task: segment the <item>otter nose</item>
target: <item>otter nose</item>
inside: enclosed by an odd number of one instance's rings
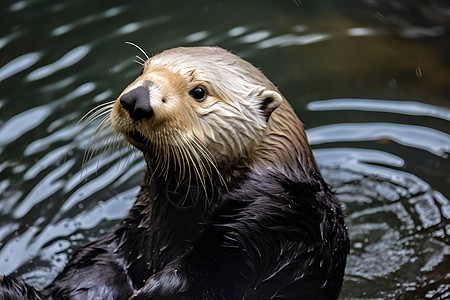
[[[143,119],[148,119],[152,117],[154,113],[150,101],[150,94],[148,88],[145,86],[140,86],[123,95],[120,99],[121,104],[129,113],[131,118],[137,121]]]

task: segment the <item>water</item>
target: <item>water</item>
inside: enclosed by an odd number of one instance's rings
[[[2,1],[0,21],[0,273],[20,276],[38,287],[47,285],[63,267],[76,248],[118,222],[131,206],[143,173],[143,164],[138,155],[122,156],[117,151],[103,156],[96,153],[90,165],[82,166],[83,156],[94,126],[79,132],[78,120],[95,105],[115,98],[140,72],[140,66],[132,62],[138,51],[124,42],[131,41],[140,45],[151,55],[179,45],[221,45],[260,67],[289,100],[305,125],[318,161],[328,182],[333,185],[347,212],[352,249],[349,258],[341,299],[445,299],[450,297],[450,163],[450,113],[449,8],[442,1],[420,2],[343,1],[339,4],[329,1],[296,5],[294,1],[115,1],[24,1]]]

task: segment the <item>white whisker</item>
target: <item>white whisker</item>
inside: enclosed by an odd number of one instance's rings
[[[86,120],[84,119],[86,119],[92,115],[95,115],[98,110],[106,106],[112,105],[114,104],[116,100],[112,100],[105,103],[99,105],[92,109],[87,113],[79,120],[77,124],[80,124]],[[112,109],[112,106],[111,107]]]
[[[145,137],[150,141],[150,151],[145,154],[145,160],[154,162],[148,166],[151,181],[156,175],[168,180],[173,170],[177,173],[175,191],[179,191],[180,186],[183,186],[184,200],[180,203],[184,206],[190,195],[198,191],[204,194],[205,204],[210,203],[215,183],[214,178],[218,178],[221,185],[226,188],[225,181],[219,171],[213,156],[203,143],[186,128],[166,128],[159,130],[151,130],[145,133]],[[111,116],[115,101],[110,101],[99,105],[83,116],[79,122],[83,129],[93,122],[98,120],[83,158],[83,166],[94,159],[103,155],[120,154],[118,159],[122,162],[128,163],[132,160],[130,155],[123,159],[124,154],[136,153],[134,148],[119,134],[113,128]],[[192,195],[192,201],[196,201],[197,197]],[[190,185],[194,184],[195,189]]]
[[[102,156],[109,156],[115,152],[119,152],[119,160],[124,154],[132,152],[129,144],[125,142],[117,132],[113,129],[110,117],[110,114],[114,106],[115,100],[113,100],[101,104],[92,109],[81,118],[78,123],[82,126],[79,131],[83,130],[90,124],[96,120],[100,119],[94,130],[87,147],[83,156],[82,163],[85,167],[90,161],[92,161],[98,152]]]
[[[148,60],[149,58],[149,57],[143,49],[134,43],[130,42],[126,41],[128,42],[125,42],[125,43],[133,46],[140,50],[145,56]]]
[[[143,63],[145,63],[145,60],[139,56],[138,55],[134,56],[141,61]]]

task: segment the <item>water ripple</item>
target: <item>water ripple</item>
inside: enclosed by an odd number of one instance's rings
[[[25,149],[24,154],[28,156],[38,153],[40,151],[44,151],[52,147],[52,144],[56,142],[66,141],[70,141],[76,133],[78,129],[73,126],[62,128],[62,129],[44,137],[39,139],[36,139],[28,145]],[[70,145],[67,149],[71,149]],[[58,148],[54,150],[59,150]]]
[[[18,30],[11,33],[10,34],[0,38],[0,49],[7,45],[13,40],[21,36],[24,32],[23,30]]]
[[[13,12],[19,11],[27,7],[30,3],[27,1],[16,1],[11,6],[10,4],[9,9],[12,13]]]
[[[25,262],[38,255],[44,256],[48,253],[52,256],[56,253],[48,249],[54,247],[53,243],[47,246],[49,242],[54,240],[60,243],[80,229],[90,229],[96,226],[103,220],[117,220],[123,218],[126,214],[137,192],[136,188],[123,192],[113,197],[106,202],[100,203],[90,210],[85,211],[71,219],[64,219],[54,224],[50,224],[44,228],[41,233],[37,225],[30,226],[23,234],[9,241],[0,249],[0,257],[7,258],[0,261],[0,269],[3,274],[8,274],[19,267]]]
[[[68,93],[62,98],[51,104],[53,105],[57,104],[55,103],[61,104],[61,102],[66,102],[86,95],[94,91],[96,87],[96,83],[92,82],[87,82],[82,84],[73,90]]]
[[[400,144],[428,151],[439,156],[446,158],[450,152],[450,135],[434,129],[413,125],[409,125],[389,123],[342,123],[340,124],[326,125],[307,130],[310,143],[313,145],[335,142],[345,142],[372,141],[382,139],[390,139]]]
[[[331,36],[329,34],[311,33],[312,34],[303,35],[299,36],[294,34],[286,34],[279,36],[267,39],[260,42],[257,45],[258,48],[263,49],[277,47],[281,47],[305,45],[319,42],[327,39]]]
[[[112,166],[102,174],[91,180],[76,190],[63,204],[60,209],[60,213],[63,213],[67,211],[75,205],[91,196],[95,193],[103,189],[108,186],[112,185],[125,171],[130,167],[126,165],[119,161],[116,165]]]
[[[38,251],[37,249],[32,249],[28,247],[29,242],[38,230],[36,227],[31,227],[20,236],[9,241],[0,249],[0,256],[5,259],[0,260],[0,270],[2,270],[2,274],[8,274],[19,267],[22,263],[28,260],[32,257],[34,253]],[[22,249],[19,251],[16,249]]]
[[[133,22],[125,25],[118,29],[118,33],[123,35],[131,33],[137,31],[141,28],[141,24],[137,22]]]
[[[241,35],[247,32],[247,28],[244,26],[238,26],[233,28],[228,31],[228,35],[231,37],[236,37]]]
[[[334,186],[338,197],[346,206],[350,238],[352,244],[346,270],[346,281],[343,292],[348,295],[366,293],[377,295],[381,291],[390,290],[402,293],[403,285],[417,282],[418,271],[433,270],[437,266],[445,263],[446,256],[450,255],[450,246],[444,242],[449,233],[444,232],[448,226],[450,201],[424,181],[416,176],[400,170],[394,170],[392,166],[400,167],[402,159],[390,154],[374,150],[346,148],[317,149],[314,152],[321,166],[322,171],[328,182]]]
[[[118,15],[125,10],[125,7],[121,6],[119,7],[114,7],[107,10],[102,13],[98,14],[94,14],[89,16],[85,16],[85,17],[72,23],[62,25],[52,30],[51,35],[56,36],[62,35],[67,33],[80,26],[91,23],[94,21],[98,21],[100,17],[101,18],[108,18],[113,17]]]
[[[128,34],[147,27],[167,22],[167,21],[172,20],[170,16],[164,15],[166,16],[160,16],[152,19],[148,19],[144,21],[131,22],[122,26],[114,33],[113,34],[114,37]]]
[[[48,153],[43,157],[38,160],[33,166],[29,167],[23,176],[24,180],[30,180],[34,178],[45,169],[64,158],[68,152],[72,149],[72,145],[66,145],[61,147],[60,147],[53,150]]]
[[[29,81],[33,81],[41,79],[49,76],[53,74],[58,71],[71,66],[75,64],[84,58],[88,54],[91,49],[91,47],[87,45],[82,45],[72,49],[64,55],[58,60],[53,63],[39,68],[32,71],[26,78]]]
[[[446,33],[446,29],[442,26],[438,25],[439,26],[427,27],[413,27],[415,26],[410,27],[402,28],[399,33],[405,38],[414,39],[428,37],[433,37],[440,36]]]
[[[359,164],[362,162],[366,163],[377,164],[394,167],[398,168],[404,166],[404,160],[401,158],[395,155],[381,151],[375,150],[352,148],[333,148],[333,151],[328,151],[324,149],[315,150],[315,154],[320,155],[320,161],[326,162],[327,166],[334,165],[332,166],[347,165],[352,165]]]
[[[370,28],[356,27],[353,28],[350,28],[346,30],[347,35],[352,36],[368,36],[379,35],[381,31]]]
[[[37,52],[31,52],[33,53],[28,53],[14,59],[9,62],[2,67],[0,69],[0,82],[32,66],[38,61],[41,56],[41,54]]]
[[[0,128],[0,145],[7,144],[20,138],[24,134],[29,131],[33,129],[43,122],[51,113],[51,109],[47,106],[38,106],[40,107],[35,107],[14,116],[4,123]]]
[[[346,110],[372,111],[377,112],[386,112],[410,115],[423,116],[429,116],[439,118],[446,120],[450,120],[450,109],[412,101],[375,100],[371,99],[354,99],[345,98],[341,99],[337,99],[314,101],[307,104],[307,109],[314,111],[323,111]]]
[[[205,39],[209,36],[209,32],[205,30],[204,31],[200,31],[190,34],[185,37],[186,42],[192,43],[201,41],[201,40]]]
[[[15,218],[20,218],[26,215],[35,205],[39,203],[43,200],[48,198],[59,190],[64,187],[65,181],[60,179],[62,177],[67,174],[71,167],[75,165],[76,161],[75,160],[71,160],[66,162],[56,169],[49,173],[42,179],[39,182],[27,195],[20,203],[14,211],[13,216]]]
[[[247,43],[254,43],[259,42],[263,40],[268,38],[270,36],[270,32],[266,30],[258,30],[260,31],[253,32],[248,34],[241,37],[242,42]]]

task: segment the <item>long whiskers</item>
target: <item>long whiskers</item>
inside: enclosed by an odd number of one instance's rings
[[[222,186],[226,187],[225,181],[219,171],[216,163],[212,155],[199,139],[192,135],[187,134],[188,130],[184,132],[175,128],[170,129],[164,129],[160,131],[153,132],[151,137],[154,155],[153,158],[156,164],[156,168],[153,172],[152,177],[158,168],[158,174],[167,180],[172,165],[178,173],[178,181],[176,189],[183,183],[187,181],[187,191],[185,197],[185,201],[189,193],[194,176],[204,193],[208,202],[208,183],[211,187],[214,185],[213,178],[215,173],[218,178]]]
[[[213,168],[218,176],[220,182],[227,190],[227,186],[225,181],[223,177],[217,167],[215,160],[210,152],[198,138],[193,135],[193,139],[192,141],[195,146],[202,155],[203,156],[205,161],[208,162],[208,166]],[[210,180],[212,180],[212,176],[209,176]]]
[[[125,43],[135,47],[143,53],[148,60],[149,58],[149,57],[143,49],[134,43],[130,42],[126,41],[128,42],[125,42]]]
[[[97,120],[100,120],[94,129],[83,157],[83,165],[87,165],[93,158],[98,151],[102,155],[106,155],[113,151],[120,151],[122,156],[123,154],[128,153],[131,146],[122,139],[115,131],[112,127],[110,116],[111,111],[113,108],[115,100],[113,100],[99,105],[91,110],[81,118],[78,124],[81,125],[80,131],[85,129],[90,124]]]
[[[105,111],[110,112],[115,102],[115,100],[113,100],[99,105],[92,109],[87,113],[78,121],[77,125],[82,125],[81,131],[95,119],[101,116]]]
[[[203,191],[207,204],[211,195],[208,191],[214,190],[215,178],[219,180],[221,186],[227,188],[225,181],[220,172],[213,156],[206,146],[187,129],[169,128],[167,127],[160,130],[151,130],[145,134],[150,142],[151,152],[144,154],[147,161],[151,160],[155,163],[149,169],[149,174],[152,179],[156,176],[165,178],[167,181],[174,170],[177,174],[177,179],[175,193],[182,184],[186,189],[186,193],[182,205],[185,205],[185,201],[192,192],[191,188],[193,184]],[[113,129],[112,122],[110,116],[115,101],[110,101],[99,105],[83,116],[79,122],[81,129],[84,129],[93,122],[97,123],[85,152],[83,159],[83,165],[87,165],[99,151],[101,155],[107,155],[111,152],[117,153],[119,151],[121,156],[130,152],[134,152],[135,148],[125,141],[122,136]]]
[[[135,57],[139,60],[134,60],[134,62],[139,64],[143,66],[145,62],[145,60],[139,56],[137,54]]]

